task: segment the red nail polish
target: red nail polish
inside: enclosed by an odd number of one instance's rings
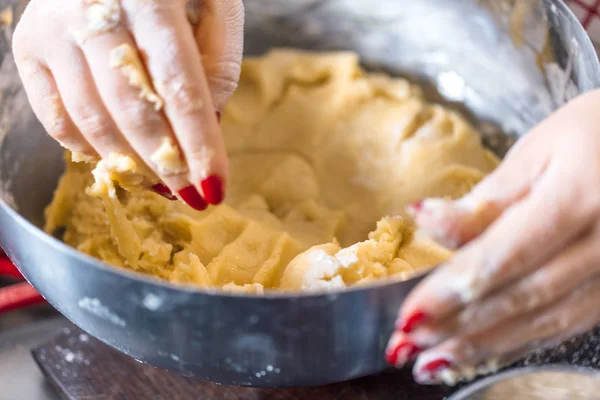
[[[223,200],[224,195],[223,192],[223,186],[222,181],[217,175],[212,175],[205,179],[201,183],[201,187],[205,197],[206,201],[210,204],[215,205],[220,204]]]
[[[413,215],[418,213],[422,210],[423,206],[423,201],[417,201],[419,202],[412,203],[407,206],[407,211]]]
[[[410,360],[417,354],[423,350],[410,341],[400,343],[394,348],[386,352],[386,358],[387,362],[391,365],[400,367],[407,363]]]
[[[221,112],[217,111],[216,114],[217,119],[220,124],[221,121]]]
[[[151,187],[153,191],[165,198],[172,201],[178,199],[172,193],[168,187],[161,183],[157,183]]]
[[[449,360],[445,359],[441,358],[443,359],[436,359],[431,361],[424,365],[420,368],[420,371],[425,372],[432,374],[442,369],[447,368],[452,366],[452,364]]]
[[[410,333],[416,329],[426,318],[426,314],[421,311],[417,311],[410,316],[404,320],[399,321],[397,325],[397,329],[399,329],[405,333]]]
[[[208,206],[208,205],[202,196],[198,192],[194,186],[189,186],[177,192],[184,202],[188,205],[196,210],[201,211],[205,210]]]

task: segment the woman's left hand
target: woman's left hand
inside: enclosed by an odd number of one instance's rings
[[[456,201],[427,200],[413,207],[417,225],[443,243],[459,249],[445,265],[439,267],[412,292],[402,306],[396,331],[390,340],[387,352],[388,361],[399,367],[417,356],[413,374],[418,383],[455,383],[457,379],[472,379],[477,373],[484,373],[511,362],[535,349],[559,343],[565,339],[590,329],[600,322],[600,112],[600,89],[578,98],[541,123],[516,144],[499,167],[466,196]]]

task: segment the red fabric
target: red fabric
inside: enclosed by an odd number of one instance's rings
[[[10,311],[42,303],[45,302],[43,298],[28,282],[23,282],[8,286],[0,289],[0,314]]]
[[[44,302],[43,298],[28,282],[21,282],[0,288],[0,314],[6,312],[23,308],[39,304]],[[23,278],[18,270],[3,252],[0,255],[0,278],[6,277],[23,280]]]
[[[22,279],[20,272],[18,270],[8,258],[4,255],[0,254],[0,277],[8,277]]]

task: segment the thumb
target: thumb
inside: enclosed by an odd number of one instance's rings
[[[202,62],[216,110],[222,112],[227,102],[236,88],[240,74],[243,49],[244,9],[242,0],[205,0],[201,1],[195,0],[188,4],[188,13],[197,11],[197,14],[190,15],[190,19],[195,28],[196,39],[200,53],[202,57]],[[197,9],[192,6],[195,2]]]
[[[408,210],[415,218],[417,225],[423,232],[449,248],[456,248],[461,246],[478,236],[508,208],[526,196],[545,171],[550,157],[550,146],[547,142],[547,137],[542,126],[540,126],[518,141],[495,171],[486,177],[467,194],[458,200],[428,199],[410,206]]]

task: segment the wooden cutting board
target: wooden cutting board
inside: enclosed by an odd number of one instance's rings
[[[132,400],[181,400],[216,399],[239,400],[344,400],[356,399],[373,400],[419,400],[442,399],[451,393],[450,388],[420,386],[415,384],[408,369],[400,371],[392,370],[378,375],[344,383],[312,388],[276,389],[257,389],[238,387],[230,387],[186,378],[160,370],[138,362],[105,345],[72,325],[55,338],[32,351],[33,356],[48,380],[64,400],[103,400],[107,399]]]

